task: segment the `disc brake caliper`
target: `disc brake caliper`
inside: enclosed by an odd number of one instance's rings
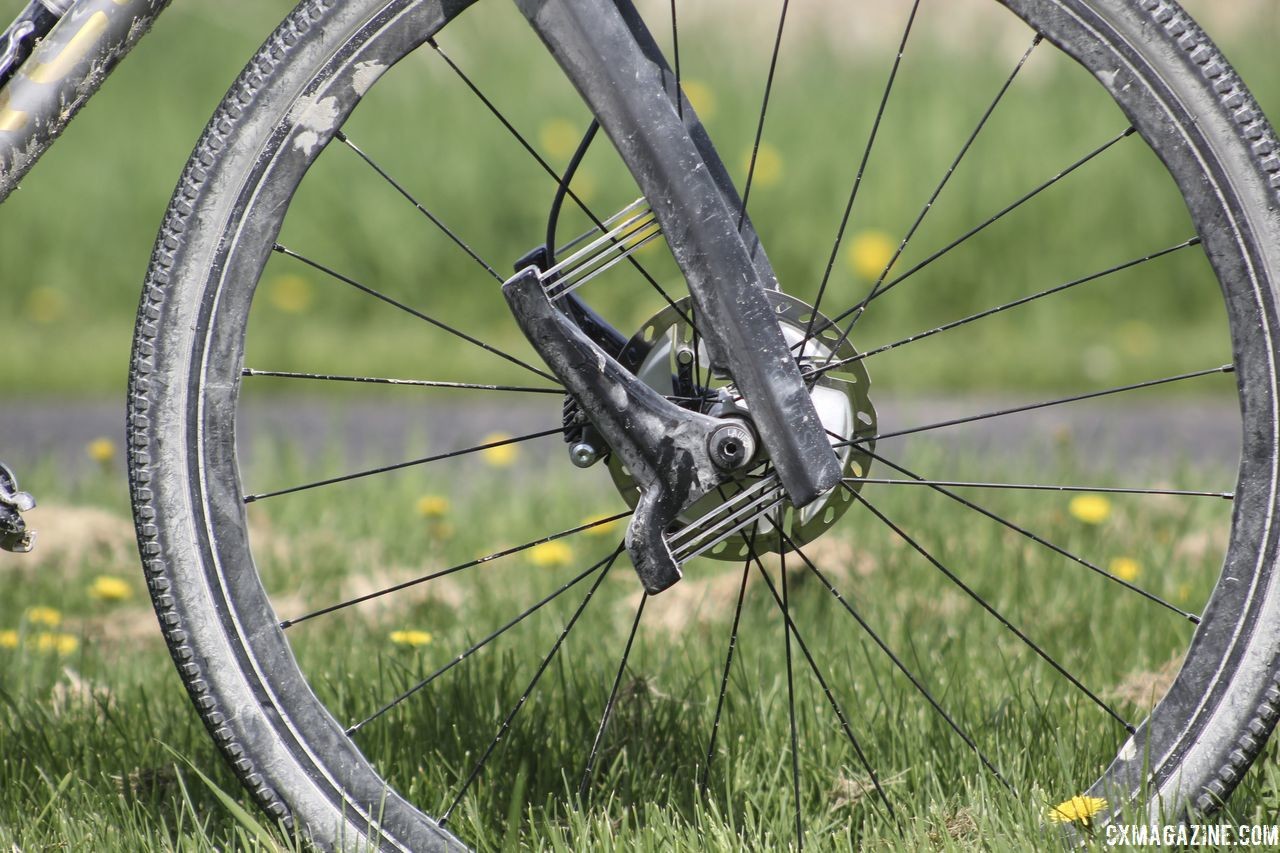
[[[754,457],[754,434],[743,419],[712,417],[678,407],[620,365],[549,301],[537,268],[528,267],[503,285],[503,292],[526,338],[589,415],[593,424],[632,475],[641,493],[626,534],[626,545],[645,590],[658,593],[681,579],[680,567],[664,535],[682,511],[748,466]]]

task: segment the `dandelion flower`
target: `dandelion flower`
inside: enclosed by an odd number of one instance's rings
[[[389,636],[392,643],[403,646],[412,647],[419,647],[427,645],[433,641],[433,637],[431,633],[423,630],[397,630],[391,632]]]
[[[1179,585],[1176,591],[1176,600],[1180,603],[1186,603],[1190,598],[1191,590],[1189,584],[1184,583]]]
[[[781,155],[777,148],[763,141],[754,153],[755,159],[755,165],[752,180],[754,185],[761,188],[775,186],[781,181],[783,170],[783,163]],[[751,167],[753,152],[751,148],[744,152],[742,160],[743,171],[748,172]]]
[[[599,185],[598,181],[592,172],[581,168],[573,177],[571,184],[574,194],[584,203],[589,202],[595,198]]]
[[[1071,500],[1068,507],[1070,514],[1079,520],[1087,524],[1098,525],[1106,521],[1111,513],[1111,503],[1107,498],[1097,495],[1080,495]]]
[[[1142,574],[1142,566],[1138,561],[1128,557],[1119,557],[1111,560],[1110,565],[1111,573],[1124,581],[1131,582],[1137,579]]]
[[[519,451],[513,443],[499,444],[499,442],[510,442],[512,437],[505,433],[491,433],[480,440],[480,445],[498,445],[492,447],[488,447],[480,452],[481,457],[488,465],[499,468],[508,467],[514,463],[518,457]]]
[[[450,509],[450,503],[448,498],[438,495],[424,495],[417,502],[416,507],[418,512],[422,517],[430,519],[438,519],[447,515]]]
[[[32,645],[40,652],[53,652],[59,655],[69,655],[75,652],[79,646],[79,639],[74,635],[62,632],[42,632],[35,635],[32,640]]]
[[[582,520],[581,526],[593,525],[582,531],[589,536],[607,536],[618,527],[620,519],[613,518],[611,514],[602,514],[589,515]]]
[[[1107,802],[1104,798],[1090,797],[1080,795],[1072,798],[1049,809],[1048,818],[1052,821],[1062,823],[1080,823],[1088,825],[1096,814],[1107,807]]]
[[[93,581],[89,588],[89,595],[93,598],[104,601],[123,601],[132,597],[133,591],[129,583],[120,577],[112,575],[99,575]]]
[[[717,102],[713,90],[705,83],[699,80],[686,80],[682,81],[681,86],[689,103],[703,122],[710,120],[717,112]]]
[[[34,625],[41,625],[50,628],[57,628],[62,622],[62,615],[60,611],[54,608],[46,606],[35,606],[27,608],[24,615],[28,623]]]
[[[60,290],[50,287],[37,287],[29,293],[25,302],[25,312],[28,318],[38,324],[46,325],[57,321],[64,315],[68,299]]]
[[[109,462],[114,458],[116,451],[115,444],[109,438],[103,437],[98,437],[91,441],[86,446],[86,453],[89,458],[98,463],[105,464]]]
[[[541,149],[554,160],[567,160],[573,155],[581,141],[585,128],[565,118],[559,117],[549,119],[541,124],[538,130],[538,136]]]
[[[267,282],[268,299],[275,308],[286,313],[296,314],[305,312],[309,309],[313,301],[312,286],[309,280],[297,274],[282,274],[274,277]]]
[[[894,256],[897,247],[892,238],[884,231],[870,229],[854,234],[847,252],[847,259],[850,267],[861,278],[871,281],[878,280],[884,273]]]
[[[1123,350],[1129,355],[1137,357],[1147,356],[1154,351],[1157,340],[1157,335],[1151,325],[1145,322],[1136,320],[1123,323],[1116,329],[1116,335]]]
[[[15,630],[8,629],[4,630],[0,630],[0,648],[9,649],[16,649],[19,644],[19,633]]]
[[[573,558],[573,551],[568,545],[559,541],[552,541],[539,544],[530,549],[529,556],[531,562],[536,566],[545,568],[562,566],[568,564]]]

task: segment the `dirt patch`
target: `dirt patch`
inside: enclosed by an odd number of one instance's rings
[[[1180,655],[1171,659],[1156,670],[1142,670],[1131,673],[1119,684],[1104,695],[1107,699],[1125,702],[1137,708],[1150,709],[1165,695],[1175,679],[1184,658]]]
[[[96,570],[132,573],[139,563],[132,521],[102,508],[52,504],[40,506],[25,516],[29,526],[37,532],[36,547],[31,553],[19,555],[0,551],[0,573],[30,574],[38,572],[79,570],[87,562],[92,561]]]

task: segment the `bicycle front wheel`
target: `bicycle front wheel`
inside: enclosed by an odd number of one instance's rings
[[[626,470],[577,469],[609,451],[583,438],[584,414],[521,340],[497,292],[504,269],[545,239],[547,208],[565,180],[565,220],[588,230],[561,250],[567,284],[613,325],[619,360],[682,405],[697,407],[732,378],[713,375],[690,300],[649,213],[611,151],[577,145],[589,119],[509,4],[400,0],[310,1],[295,9],[232,87],[196,148],[165,216],[140,305],[130,379],[130,474],[139,541],[154,603],[179,672],[214,739],[262,806],[321,846],[422,850],[485,845],[527,824],[558,834],[566,802],[599,808],[603,835],[620,811],[657,800],[694,822],[708,796],[771,840],[866,839],[958,789],[1062,792],[1061,823],[1176,817],[1221,806],[1263,746],[1280,706],[1275,536],[1280,165],[1274,133],[1231,67],[1187,14],[1168,0],[1034,0],[869,4],[852,32],[821,10],[766,9],[767,26],[727,36],[713,8],[641,7],[688,99],[673,105],[700,114],[783,287],[772,299],[798,359],[824,376],[812,392],[847,470],[844,489],[811,512],[755,500],[731,535],[680,540],[736,565],[692,561],[680,586],[651,600],[625,574],[618,528],[635,496]],[[1061,435],[998,426],[1017,416],[1196,385],[1228,451],[1108,452],[1102,440],[1073,457]],[[394,456],[416,433],[376,446],[374,412],[401,404],[375,393],[441,395],[401,410],[428,432],[426,449]],[[893,395],[942,389],[968,407],[916,416]],[[346,412],[357,433],[325,455],[305,432]],[[254,421],[281,421],[306,452],[252,441]],[[1097,408],[1089,432],[1123,431],[1133,409]],[[921,441],[954,428],[987,435],[988,449]],[[928,270],[947,272],[927,298],[903,299]],[[963,29],[982,47],[949,51],[945,38]],[[741,678],[755,711],[735,710],[731,686]],[[1123,334],[1122,359],[1100,342],[1109,328]],[[1188,483],[1217,460],[1219,480]],[[322,407],[301,386],[332,391]],[[1131,681],[1167,661],[1165,677]]]

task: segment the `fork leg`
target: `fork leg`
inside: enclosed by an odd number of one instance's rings
[[[727,369],[747,403],[754,424],[792,503],[800,508],[830,491],[840,482],[840,466],[764,291],[774,283],[761,247],[747,247],[739,227],[740,205],[727,182],[727,171],[708,142],[698,145],[677,109],[674,75],[629,0],[515,0],[599,121],[647,197],[689,286],[714,366]]]

